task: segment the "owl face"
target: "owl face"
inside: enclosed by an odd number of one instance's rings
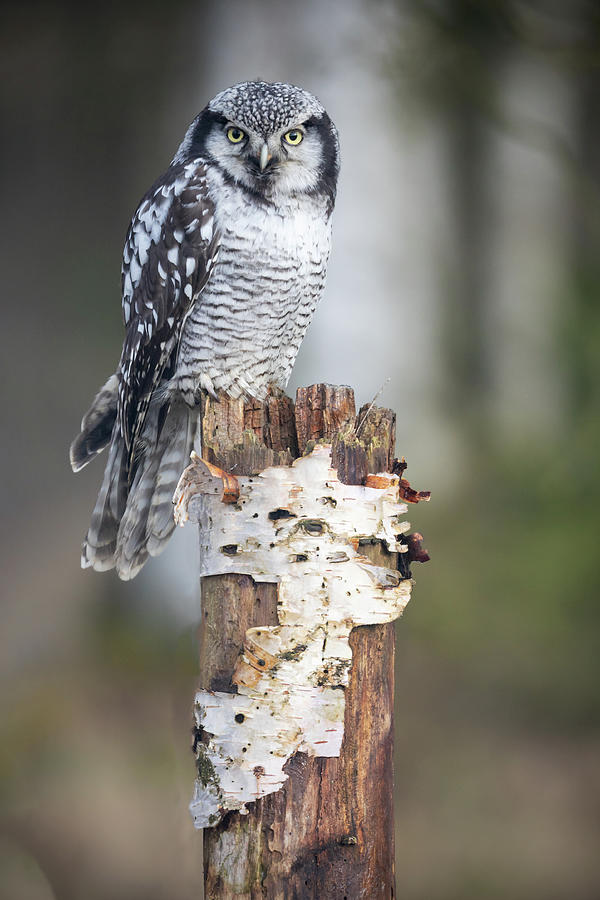
[[[292,85],[277,83],[247,82],[225,90],[214,98],[192,124],[175,161],[200,156],[218,168],[226,179],[269,201],[277,201],[293,195],[325,193],[333,203],[339,167],[339,147],[337,131],[323,107],[313,95]]]

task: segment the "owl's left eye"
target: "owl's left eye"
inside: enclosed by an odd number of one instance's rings
[[[284,134],[283,138],[288,145],[297,146],[303,139],[303,132],[297,129],[293,129]]]
[[[227,129],[227,136],[230,142],[236,144],[241,142],[245,137],[245,132],[239,128],[234,126]]]

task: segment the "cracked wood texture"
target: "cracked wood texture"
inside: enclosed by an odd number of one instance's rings
[[[354,628],[350,638],[353,654],[350,683],[346,691],[344,735],[340,758],[313,758],[298,752],[285,767],[290,777],[282,789],[252,804],[248,815],[231,812],[215,827],[204,830],[204,900],[388,900],[395,896],[394,867],[393,766],[394,623]],[[369,472],[391,471],[395,439],[395,414],[389,410],[365,407],[356,415],[352,388],[315,384],[298,390],[296,406],[282,393],[271,394],[265,403],[206,399],[203,418],[203,455],[219,466],[240,475],[253,475],[270,465],[285,464],[321,439],[334,443],[334,463],[343,482],[363,484]],[[202,620],[200,628],[200,687],[234,692],[230,679],[248,627],[277,624],[277,585],[256,583],[247,575],[225,575],[202,578]],[[396,569],[398,560],[377,542],[366,542],[360,550],[379,564]]]

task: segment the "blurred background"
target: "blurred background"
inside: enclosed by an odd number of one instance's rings
[[[180,900],[201,897],[200,841],[186,812],[193,779],[189,726],[196,669],[195,627],[199,614],[194,533],[183,530],[132,584],[79,569],[79,548],[101,478],[102,461],[73,477],[66,450],[95,391],[117,364],[122,338],[119,290],[120,255],[127,223],[141,195],[168,163],[192,118],[219,89],[248,77],[297,82],[318,95],[341,130],[343,162],[327,291],[299,355],[290,387],[322,381],[353,384],[360,404],[386,385],[378,402],[398,411],[398,454],[407,456],[412,486],[433,491],[432,503],[410,509],[413,527],[423,532],[433,561],[416,569],[414,596],[397,630],[396,780],[398,897],[408,900],[597,898],[600,894],[599,563],[600,225],[600,8],[591,0],[423,0],[336,0],[283,4],[270,0],[149,0],[120,4],[4,3],[1,48],[2,305],[2,655],[0,896],[36,900]]]

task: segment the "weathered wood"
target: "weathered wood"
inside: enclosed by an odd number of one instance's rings
[[[365,484],[368,473],[391,472],[394,460],[396,414],[391,410],[378,407],[372,404],[366,404],[360,410],[357,416],[338,430],[333,438],[332,451],[332,459],[340,480],[348,484]]]
[[[202,622],[199,632],[200,686],[209,690],[235,691],[231,679],[245,633],[249,628],[277,623],[277,586],[269,583],[256,583],[250,576],[241,574],[227,574],[220,576],[203,577],[201,586]]]
[[[365,450],[368,472],[372,473],[391,472],[393,468],[396,437],[396,414],[390,409],[378,407],[372,404],[366,404],[360,409],[356,419],[356,433]]]
[[[323,384],[317,384],[297,390],[295,414],[299,453],[304,454],[310,444],[319,440],[331,440],[346,426],[353,426],[355,419],[355,402],[353,389],[347,386],[335,386]]]
[[[394,896],[393,772],[392,765],[394,641],[394,624],[355,628],[350,637],[353,654],[350,684],[346,691],[344,738],[340,758],[313,758],[298,752],[285,767],[290,777],[281,790],[254,803],[248,815],[230,812],[221,823],[204,831],[205,897],[209,900],[336,900],[360,898],[390,898]],[[315,385],[298,391],[295,413],[300,453],[310,441],[337,438],[335,464],[340,466],[346,483],[364,483],[367,472],[390,470],[394,452],[395,418],[392,411],[373,409],[355,415],[353,391],[349,388]],[[255,583],[248,575],[221,575],[202,579],[203,612],[200,633],[201,687],[233,691],[230,679],[248,627],[277,624],[276,585]],[[208,401],[203,421],[203,455],[226,470],[233,460],[236,474],[254,474],[272,463],[294,445],[290,437],[290,399],[273,394],[261,410],[259,403],[244,407],[241,401]],[[359,549],[379,564],[397,568],[397,557],[377,544],[366,543]],[[277,441],[274,451],[268,444]]]
[[[234,474],[257,474],[272,465],[287,465],[298,455],[293,418],[293,402],[280,392],[269,396],[264,404],[239,398],[234,400],[224,397],[218,400],[205,396],[202,403],[202,455],[207,460]]]
[[[272,390],[267,397],[265,402],[246,400],[244,407],[244,428],[253,430],[256,435],[267,447],[277,451],[289,451],[292,460],[298,457],[298,451],[294,413],[294,402],[280,390]],[[282,460],[279,464],[285,464]]]

